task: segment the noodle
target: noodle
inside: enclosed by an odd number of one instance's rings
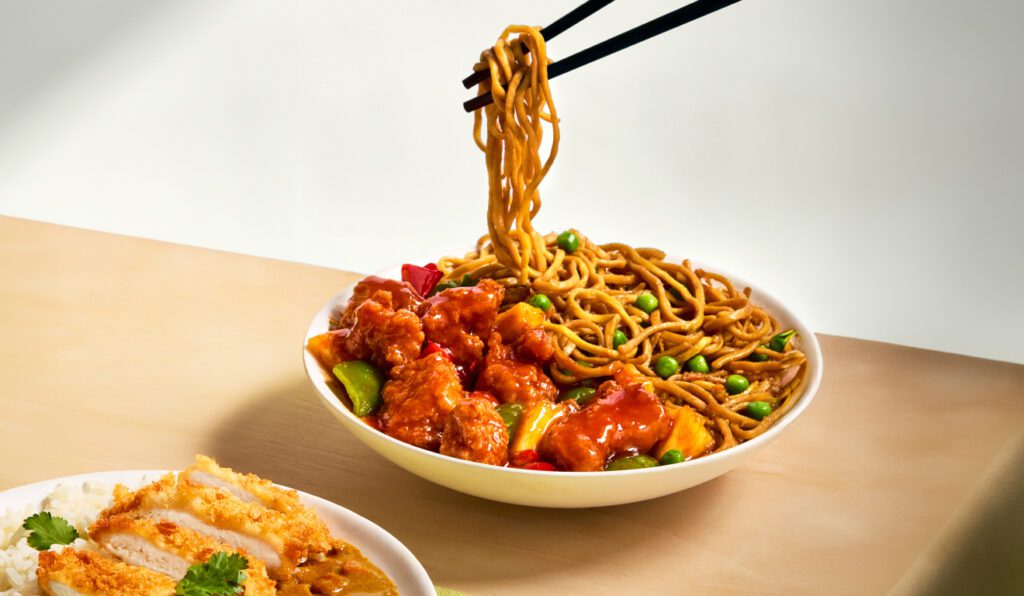
[[[558,153],[559,122],[548,84],[546,44],[537,27],[509,26],[491,49],[485,50],[475,68],[490,74],[478,87],[478,94],[491,94],[494,102],[474,114],[473,139],[484,153],[488,177],[487,235],[478,241],[476,250],[462,257],[446,257],[437,264],[447,280],[493,278],[511,290],[547,294],[554,306],[545,327],[558,346],[549,375],[561,384],[611,375],[624,363],[633,366],[652,383],[655,392],[666,401],[696,409],[717,439],[717,451],[757,437],[791,409],[808,368],[805,355],[789,342],[778,352],[767,345],[782,329],[771,315],[750,301],[750,289],[738,289],[724,276],[692,267],[688,261],[669,262],[662,251],[614,243],[597,245],[573,230],[581,244],[570,253],[558,246],[555,234],[541,235],[531,225],[541,206],[539,186]],[[668,355],[682,362],[702,354],[710,365],[709,373],[682,372],[663,379],[654,371],[654,361]],[[728,394],[725,382],[729,374],[744,374],[750,387],[737,395]],[[751,401],[769,402],[772,412],[760,420],[741,413]],[[651,292],[659,303],[649,314],[635,304],[641,292]],[[545,128],[550,128],[551,142],[547,157],[540,155]],[[618,329],[630,339],[616,348],[612,339]]]

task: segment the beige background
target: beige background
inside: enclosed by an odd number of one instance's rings
[[[361,445],[321,406],[301,367],[300,347],[309,318],[353,275],[333,270],[0,218],[0,490],[41,479],[96,470],[178,468],[202,451],[230,465],[333,500],[382,525],[412,549],[437,583],[479,594],[566,593],[816,594],[961,593],[965,585],[983,594],[1024,587],[1021,464],[1024,459],[1024,366],[831,336],[820,336],[826,367],[819,395],[801,419],[747,465],[695,489],[643,503],[592,510],[546,510],[503,505],[454,493],[402,471]]]

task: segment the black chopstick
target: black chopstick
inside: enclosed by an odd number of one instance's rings
[[[552,79],[568,72],[672,29],[702,17],[735,3],[740,0],[699,0],[676,10],[563,59],[552,63],[548,67],[548,78]],[[492,102],[492,95],[487,92],[463,103],[465,111],[472,112]]]
[[[615,0],[588,0],[554,22],[543,28],[540,32],[545,41],[550,41],[558,35],[590,16]],[[479,70],[463,79],[462,83],[467,90],[487,78],[488,74],[487,70]]]

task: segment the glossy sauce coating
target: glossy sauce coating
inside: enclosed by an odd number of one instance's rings
[[[543,457],[563,469],[575,471],[601,471],[612,457],[628,454],[646,453],[669,432],[670,424],[665,407],[657,396],[643,389],[640,383],[630,384],[624,388],[614,381],[607,381],[599,387],[595,401],[581,410],[563,417],[550,428],[541,440],[538,450]]]
[[[433,353],[410,363],[398,370],[394,378],[385,384],[382,394],[383,405],[380,411],[380,422],[385,433],[402,441],[427,449],[436,451],[440,447],[442,434],[450,412],[465,395],[459,376],[453,363],[439,353]]]
[[[410,310],[418,313],[424,299],[418,295],[408,283],[376,276],[368,276],[356,284],[352,296],[343,311],[339,314],[336,324],[332,324],[332,328],[349,328],[355,323],[355,311],[358,306],[374,295],[378,291],[388,291],[392,297],[392,308],[399,310]]]
[[[509,435],[507,427],[495,407],[495,403],[482,396],[484,392],[474,392],[471,397],[464,399],[454,408],[449,417],[442,437],[440,450],[442,454],[462,459],[500,466],[507,464]]]
[[[359,305],[355,310],[354,323],[346,340],[345,347],[346,351],[357,359],[369,360],[379,366],[386,368],[402,365],[419,357],[424,338],[420,320],[414,312],[407,310],[396,310],[392,308],[392,294],[381,289]]]
[[[483,357],[485,343],[493,328],[504,293],[504,288],[492,280],[484,279],[476,287],[459,287],[446,290],[427,300],[422,307],[422,325],[427,339],[433,341],[450,350],[457,364],[467,365]]]
[[[532,403],[538,401],[552,401],[557,394],[556,386],[537,364],[521,361],[514,357],[511,349],[503,344],[501,335],[495,331],[488,340],[488,352],[484,367],[477,380],[477,389],[491,392],[501,403]]]

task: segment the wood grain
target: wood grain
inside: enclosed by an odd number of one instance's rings
[[[532,509],[484,501],[432,485],[393,466],[355,440],[319,405],[302,369],[300,354],[303,331],[318,308],[357,274],[0,217],[0,490],[56,476],[102,470],[182,467],[199,451],[230,465],[326,497],[377,522],[412,548],[438,584],[478,594],[564,593],[875,594],[891,590],[915,564],[941,565],[935,546],[952,521],[985,507],[986,467],[1024,444],[1010,439],[1024,430],[1024,366],[839,337],[821,336],[826,368],[820,393],[803,418],[748,465],[690,491],[639,504],[578,511]],[[1013,493],[1008,503],[1020,504],[1022,495]]]

